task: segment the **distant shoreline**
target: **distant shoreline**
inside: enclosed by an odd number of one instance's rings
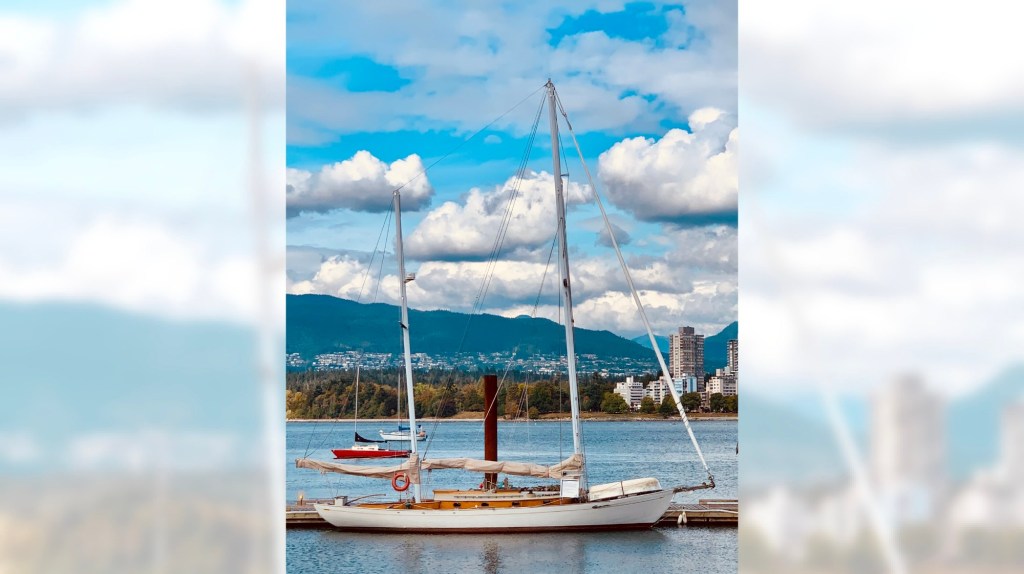
[[[659,417],[622,416],[618,415],[592,416],[583,415],[581,419],[590,421],[631,422],[681,422],[681,417],[671,417],[667,418]],[[340,419],[322,418],[320,419],[286,419],[286,422],[307,423],[327,422],[336,423],[354,422],[369,423],[394,423],[400,420],[396,418],[377,419],[360,419],[344,418]],[[686,417],[692,421],[720,420],[727,421],[738,421],[738,415],[733,413],[699,413]],[[419,418],[417,422],[483,422],[483,416],[467,416],[461,417],[457,415],[449,418]],[[510,419],[498,418],[499,422],[510,422],[517,423],[545,421],[569,421],[570,417],[548,417],[543,416],[533,419]],[[466,413],[472,415],[478,413]]]

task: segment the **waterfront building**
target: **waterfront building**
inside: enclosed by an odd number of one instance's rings
[[[1006,406],[1003,413],[1002,424],[1001,450],[999,463],[1001,467],[1001,471],[1008,479],[1016,484],[1024,484],[1024,401],[1019,400]]]
[[[975,536],[980,532],[1001,531],[1024,528],[1024,401],[1018,400],[1007,405],[1002,412],[1002,432],[1000,438],[1000,456],[993,466],[977,470],[963,487],[959,488],[952,498],[948,512],[945,517],[945,523],[967,535]]]
[[[709,398],[711,394],[720,393],[726,396],[737,395],[737,386],[735,378],[728,368],[722,369],[723,368],[716,369],[715,375],[711,376],[708,381],[706,387],[706,394]]]
[[[633,410],[639,410],[641,402],[645,395],[645,391],[643,383],[639,381],[635,381],[634,377],[630,376],[623,382],[616,383],[614,392],[622,397],[626,403]]]
[[[946,487],[945,470],[946,437],[943,399],[927,388],[919,378],[911,376],[901,378],[879,389],[874,395],[871,407],[870,442],[870,469],[882,505],[895,524],[914,522],[922,523],[931,519],[936,511]]]
[[[649,396],[654,400],[656,404],[661,404],[665,396],[671,396],[671,392],[662,378],[650,381],[643,392],[643,396]],[[681,395],[690,392],[698,392],[692,389],[698,388],[697,379],[694,375],[684,373],[682,376],[673,378],[673,384],[677,392]]]
[[[696,376],[685,372],[682,376],[673,379],[675,385],[680,394],[699,392],[700,385]]]
[[[644,391],[644,395],[651,398],[656,404],[660,405],[663,399],[663,394],[664,384],[663,380],[659,378],[648,383]]]
[[[704,335],[695,333],[695,329],[690,326],[684,326],[679,328],[678,332],[669,335],[670,353],[670,362],[669,367],[670,375],[673,379],[681,377],[685,374],[695,374],[699,380],[703,380],[704,371]]]

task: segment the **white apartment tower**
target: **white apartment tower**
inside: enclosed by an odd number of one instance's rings
[[[704,375],[704,335],[695,333],[694,327],[685,326],[678,329],[678,333],[670,334],[669,338],[670,348],[670,360],[669,369],[671,379],[681,378],[687,375],[695,375],[699,383],[703,381]]]
[[[1000,461],[1006,477],[1014,483],[1021,484],[1024,480],[1024,401],[1018,401],[1009,404],[1004,410],[1002,420],[1001,451]]]
[[[920,379],[914,376],[905,376],[883,386],[875,392],[871,406],[870,445],[870,467],[876,493],[890,517],[898,524],[929,519],[935,511],[945,484],[945,405],[940,397],[928,389]]]

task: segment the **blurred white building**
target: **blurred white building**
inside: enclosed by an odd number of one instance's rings
[[[999,459],[994,467],[977,472],[954,496],[949,509],[948,522],[954,530],[1024,528],[1024,400],[1008,405],[1003,412]]]
[[[945,407],[940,397],[928,389],[918,377],[907,376],[881,387],[872,398],[869,454],[871,478],[882,507],[894,524],[919,523],[932,519],[947,489],[945,466],[946,441],[944,413]]]
[[[813,522],[808,518],[811,510],[809,502],[805,497],[797,494],[784,486],[780,485],[768,491],[758,494],[742,501],[741,529],[746,530],[745,537],[758,539],[774,554],[793,560],[800,560],[805,554],[809,538],[815,534]]]
[[[1024,490],[1024,398],[1006,407],[1003,417],[1001,444],[1000,467],[1007,480],[1020,485]]]

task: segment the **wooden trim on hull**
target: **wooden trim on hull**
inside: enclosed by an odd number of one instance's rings
[[[329,526],[330,529],[342,532],[359,532],[385,534],[434,534],[438,535],[447,534],[493,534],[506,533],[513,534],[522,533],[587,532],[652,529],[654,524],[642,523],[638,524],[622,524],[552,527],[522,527],[468,528],[435,529],[417,528],[400,529],[390,528],[354,527],[343,527]]]
[[[670,503],[673,492],[663,490],[608,500],[567,504],[544,504],[515,508],[479,507],[453,510],[380,508],[375,506],[342,506],[315,504],[315,509],[325,521],[337,529],[347,531],[441,533],[561,532],[572,532],[650,528],[661,518]]]

